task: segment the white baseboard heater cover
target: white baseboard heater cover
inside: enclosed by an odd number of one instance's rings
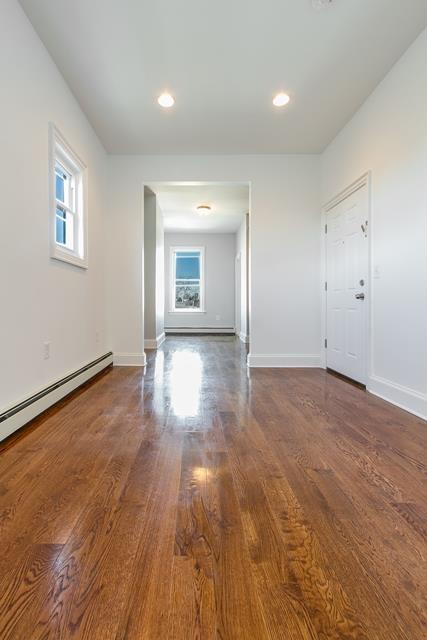
[[[29,397],[4,411],[0,415],[0,441],[4,439],[19,429],[60,400],[83,384],[98,373],[113,363],[113,356],[112,352],[108,352],[90,363],[53,383]]]
[[[235,329],[227,327],[165,327],[165,335],[182,334],[195,334],[226,335],[231,335],[235,334]]]

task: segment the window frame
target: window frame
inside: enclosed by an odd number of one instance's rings
[[[88,269],[87,229],[88,225],[87,202],[87,166],[74,151],[54,124],[49,123],[49,204],[50,222],[49,226],[50,240],[50,254],[51,258],[72,264],[84,269]],[[68,229],[73,232],[73,246],[68,246],[57,241],[56,228],[58,216],[57,210],[58,208],[66,212]],[[58,164],[71,178],[69,188],[69,199],[72,198],[73,202],[62,202],[56,198],[56,180]]]
[[[205,246],[181,246],[175,245],[170,247],[170,306],[169,313],[188,313],[192,314],[197,313],[205,313]],[[176,252],[200,252],[200,308],[175,308],[176,294]]]

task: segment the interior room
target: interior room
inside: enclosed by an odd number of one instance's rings
[[[426,638],[427,424],[427,81],[427,5],[425,0],[279,0],[225,2],[125,0],[119,3],[81,0],[2,0],[0,7],[0,346],[0,640],[78,639],[83,640],[421,640]]]
[[[156,348],[162,344],[166,336],[176,333],[197,335],[202,334],[235,335],[244,343],[249,343],[248,274],[249,254],[248,250],[249,230],[249,185],[228,183],[156,183],[144,187],[144,349]]]

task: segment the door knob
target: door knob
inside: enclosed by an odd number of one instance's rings
[[[355,298],[359,300],[364,300],[365,298],[365,294],[363,293],[357,293],[356,295],[355,293]]]

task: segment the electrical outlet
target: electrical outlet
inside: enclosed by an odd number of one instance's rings
[[[216,316],[216,321],[220,321],[221,319],[221,317],[218,313]]]
[[[43,358],[46,360],[50,358],[50,344],[52,344],[48,341],[45,341],[43,344]]]

